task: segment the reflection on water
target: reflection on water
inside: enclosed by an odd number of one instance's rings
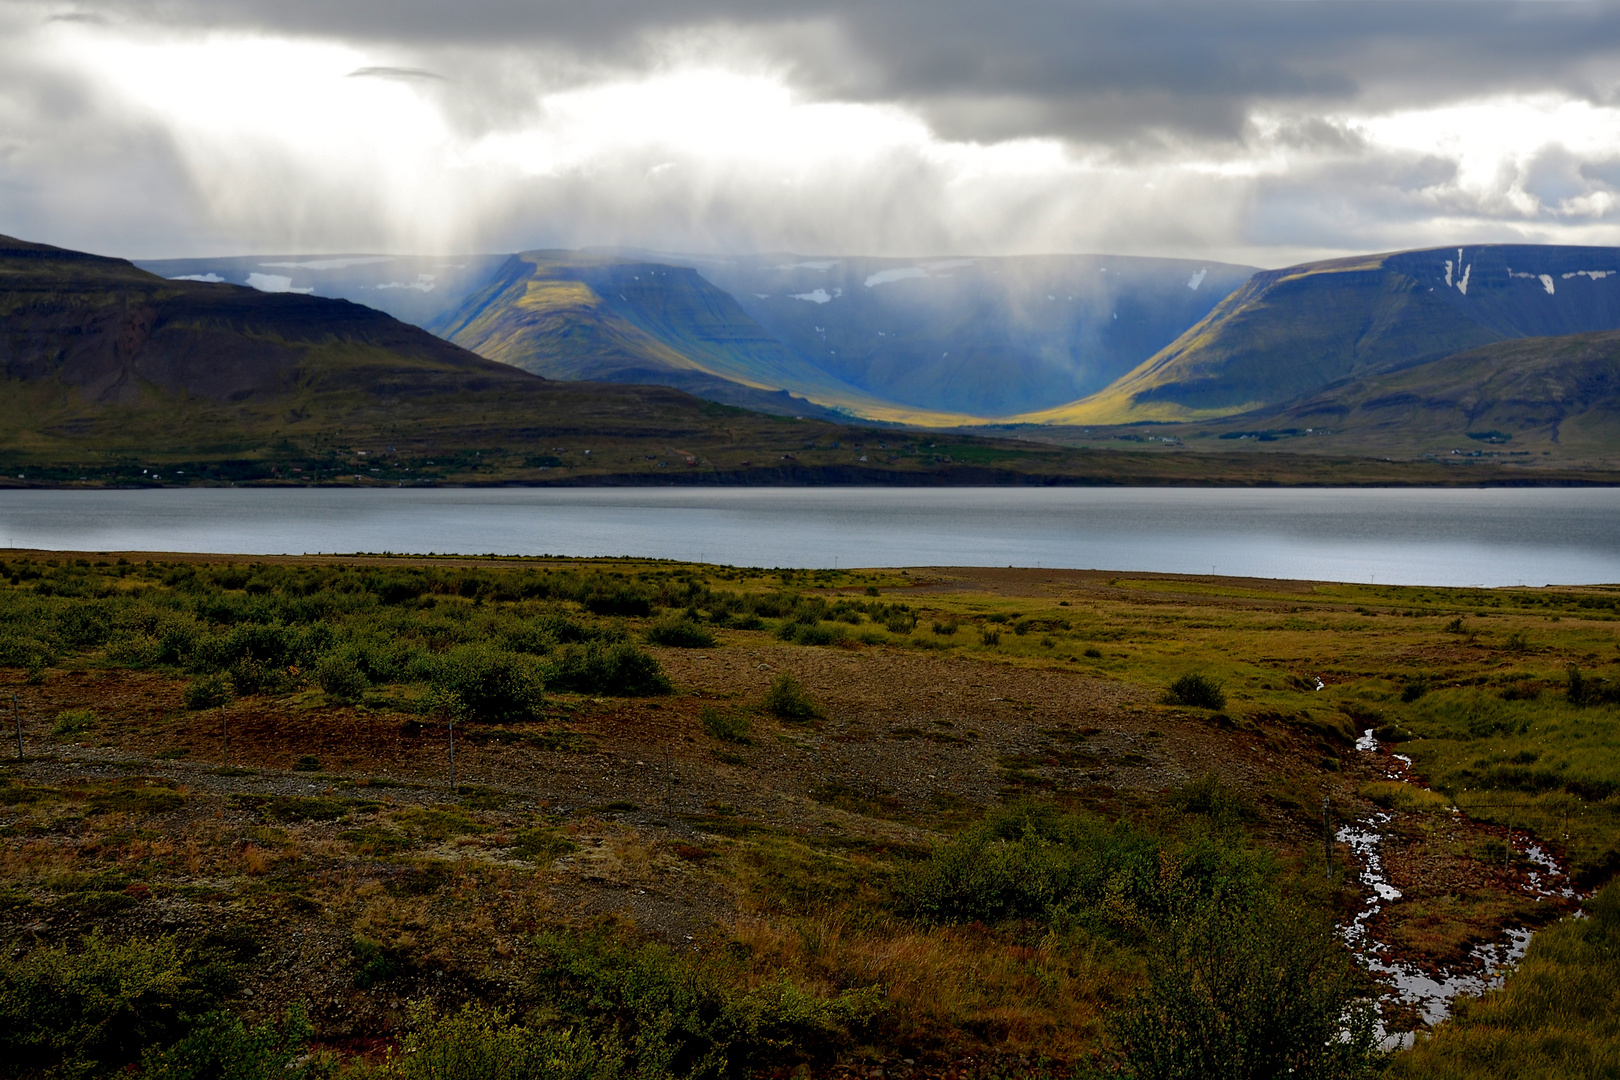
[[[1620,489],[1178,489],[1166,488],[812,489],[268,489],[200,488],[138,491],[0,491],[0,541],[8,546],[87,550],[170,550],[260,554],[354,552],[629,555],[769,567],[1009,565],[1438,585],[1538,585],[1620,582]]]

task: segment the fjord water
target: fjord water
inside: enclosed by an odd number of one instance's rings
[[[90,551],[169,551],[262,554],[365,552],[655,557],[761,567],[1008,565],[1431,585],[1523,585],[1620,583],[1620,488],[1436,489],[1031,488],[677,488],[467,489],[207,488],[0,492],[0,538],[10,547]]]

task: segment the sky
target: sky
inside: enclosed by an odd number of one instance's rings
[[[712,0],[0,0],[0,233],[122,257],[341,252],[449,253],[616,244],[669,251],[921,256],[1083,252],[1179,256],[1271,266],[1348,253],[1488,242],[1620,244],[1620,2],[1428,0],[1002,0],[822,0],[816,4]]]

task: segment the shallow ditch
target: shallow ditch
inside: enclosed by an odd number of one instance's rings
[[[1459,996],[1475,996],[1502,984],[1507,968],[1523,957],[1534,932],[1527,926],[1505,929],[1501,940],[1473,948],[1468,961],[1453,967],[1427,967],[1398,957],[1391,946],[1372,937],[1370,925],[1381,911],[1400,902],[1403,894],[1388,881],[1383,867],[1382,848],[1400,812],[1382,809],[1357,822],[1339,827],[1334,838],[1350,847],[1359,864],[1359,879],[1369,898],[1351,921],[1341,927],[1341,933],[1372,973],[1388,985],[1386,1001],[1414,1011],[1424,1024],[1433,1025],[1449,1016],[1452,1001]],[[1526,890],[1539,897],[1569,899],[1577,896],[1564,868],[1547,851],[1528,836],[1509,832],[1508,841],[1523,858],[1539,869],[1529,872]],[[1358,751],[1376,756],[1387,779],[1410,783],[1411,758],[1383,751],[1370,727],[1355,744]],[[1387,1046],[1407,1046],[1414,1039],[1413,1031],[1389,1031],[1380,1022],[1379,1031]]]

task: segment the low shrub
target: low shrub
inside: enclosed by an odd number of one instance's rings
[[[348,650],[338,650],[324,655],[316,666],[315,679],[325,694],[334,701],[350,703],[359,701],[371,685],[370,679],[362,672],[354,654]]]
[[[7,1075],[107,1076],[137,1062],[148,1048],[171,1046],[211,1012],[235,986],[233,966],[223,954],[206,948],[184,948],[175,937],[108,939],[97,931],[83,938],[75,950],[65,945],[38,947],[17,958],[0,959],[0,1067]]]
[[[999,645],[1001,638],[1001,632],[999,628],[986,627],[981,630],[980,635],[981,643],[986,646],[995,646]]]
[[[1215,773],[1208,773],[1173,788],[1166,798],[1166,804],[1182,813],[1200,815],[1219,825],[1228,825],[1253,819],[1256,815],[1254,807],[1238,792],[1228,786]]]
[[[37,637],[9,629],[0,632],[0,666],[32,669],[54,664],[57,658],[56,649],[49,643]]]
[[[1028,803],[999,810],[934,850],[928,859],[914,865],[898,884],[897,897],[901,912],[927,923],[995,923],[1009,919],[1066,917],[1096,920],[1131,930],[1166,918],[1188,904],[1225,902],[1261,887],[1267,871],[1263,858],[1245,848],[1202,834],[1173,847],[1143,830],[1078,813],[1064,813],[1049,804]]]
[[[932,623],[932,631],[937,635],[949,636],[954,635],[960,626],[956,620],[951,620],[947,622],[942,622],[936,621]]]
[[[293,1080],[322,1075],[324,1062],[310,1057],[306,1053],[313,1030],[302,1007],[296,1005],[289,1009],[281,1026],[267,1020],[250,1028],[240,1017],[220,1010],[206,1015],[189,1034],[170,1047],[149,1049],[143,1056],[140,1073],[143,1080]]]
[[[1106,1019],[1122,1072],[1142,1080],[1189,1080],[1206,1077],[1292,1077],[1301,1080],[1372,1080],[1381,1074],[1385,1056],[1379,1051],[1375,1009],[1366,1002],[1368,983],[1326,922],[1263,892],[1234,903],[1203,903],[1172,918],[1154,940],[1146,985]]]
[[[918,621],[914,615],[902,614],[893,614],[886,619],[884,625],[888,632],[899,635],[911,635]]]
[[[187,709],[200,710],[219,706],[227,703],[231,698],[230,684],[224,675],[216,673],[198,676],[190,681],[183,692],[183,700]]]
[[[829,1058],[838,1051],[849,1048],[883,1009],[883,994],[879,987],[858,987],[824,997],[806,991],[784,979],[744,991],[725,986],[714,971],[655,944],[635,945],[605,934],[582,936],[539,934],[532,939],[534,992],[558,1021],[555,1029],[586,1033],[595,1049],[618,1057],[623,1075],[650,1077],[715,1077],[750,1074],[776,1063]]]
[[[283,692],[290,688],[296,681],[290,670],[247,656],[236,658],[229,668],[229,679],[233,693],[240,697]]]
[[[1165,695],[1165,701],[1169,704],[1215,710],[1222,710],[1228,701],[1220,683],[1200,673],[1190,673],[1177,678],[1170,686]]]
[[[1620,703],[1620,684],[1615,684],[1604,678],[1585,676],[1577,665],[1572,663],[1568,666],[1566,674],[1566,698],[1571,705],[1582,706],[1589,706],[1607,703]]]
[[[469,1002],[455,1013],[439,1014],[425,1001],[412,1007],[411,1028],[399,1052],[377,1066],[360,1066],[352,1070],[358,1080],[604,1080],[619,1076],[624,1053],[616,1039],[597,1040],[573,1028],[533,1028],[512,1023],[508,1012]]]
[[[818,718],[823,715],[821,709],[808,694],[800,682],[790,674],[782,673],[773,678],[760,707],[766,712],[785,720],[804,721]]]
[[[64,736],[81,734],[93,729],[97,723],[97,718],[93,710],[86,708],[66,710],[58,714],[55,725],[52,730],[53,735]]]
[[[779,639],[796,644],[812,646],[832,645],[844,640],[847,636],[847,631],[841,625],[831,625],[817,621],[805,623],[797,622],[783,622],[775,634]]]
[[[751,744],[751,725],[747,717],[738,714],[725,712],[710,706],[704,706],[699,713],[699,720],[705,733],[718,740],[740,744]]]
[[[686,648],[710,648],[716,644],[716,638],[710,630],[688,617],[664,620],[647,629],[646,638],[650,644]]]
[[[464,645],[449,650],[437,660],[431,679],[436,702],[445,710],[463,719],[501,723],[519,722],[535,718],[543,703],[543,683],[538,662],[531,657],[484,645]]]
[[[650,615],[652,610],[652,600],[647,595],[628,585],[613,585],[601,584],[582,597],[581,601],[588,611],[599,616],[642,617]]]
[[[655,659],[627,642],[608,644],[590,642],[566,647],[555,654],[546,683],[559,690],[620,696],[650,696],[670,693],[674,688]]]

